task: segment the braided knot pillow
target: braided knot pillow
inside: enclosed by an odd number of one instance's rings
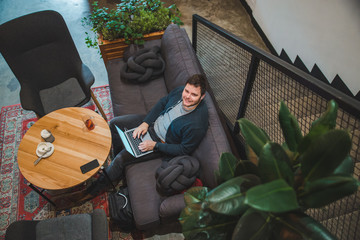
[[[196,158],[186,155],[178,156],[173,158],[169,161],[163,161],[161,165],[157,170],[156,175],[157,182],[156,184],[157,190],[160,194],[167,195],[171,195],[182,191],[188,188],[195,182],[200,166],[199,162]]]
[[[144,48],[139,50],[133,55],[128,58],[127,61],[120,70],[121,78],[127,82],[132,83],[143,83],[153,79],[161,75],[164,71],[165,67],[165,63],[161,56],[160,51],[160,46],[155,46],[151,48]]]

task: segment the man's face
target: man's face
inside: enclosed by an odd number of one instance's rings
[[[199,87],[195,87],[195,86],[190,84],[186,84],[182,94],[183,106],[187,108],[189,108],[195,106],[204,98],[205,94],[203,95],[201,95],[201,89],[199,85]]]

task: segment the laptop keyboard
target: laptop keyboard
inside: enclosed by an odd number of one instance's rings
[[[127,131],[126,133],[132,145],[133,147],[134,145],[134,150],[136,153],[136,155],[138,155],[142,153],[144,153],[139,149],[138,148],[139,144],[143,141],[142,140],[141,138],[135,138],[134,140],[133,135],[133,131],[135,130],[129,130],[131,131]]]

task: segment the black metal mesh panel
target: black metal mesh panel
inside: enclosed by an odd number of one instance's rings
[[[272,141],[282,143],[284,140],[283,135],[278,120],[279,103],[282,101],[287,105],[289,109],[298,120],[301,128],[304,131],[310,127],[312,121],[314,121],[326,108],[327,101],[313,93],[307,88],[303,86],[285,74],[263,61],[260,61],[258,69],[250,96],[247,104],[247,108],[245,114],[245,118],[247,118],[263,129],[267,132]]]
[[[312,122],[320,116],[326,109],[328,100],[323,98],[317,94],[264,61],[260,62],[247,105],[245,117],[249,119],[267,132],[271,140],[281,144],[284,140],[283,135],[278,120],[279,102],[284,100],[290,111],[298,120],[300,126],[304,134],[308,133]],[[357,227],[359,220],[360,194],[359,193],[352,195],[320,209],[312,209],[307,211],[307,214],[320,221],[326,228],[340,239],[360,239],[360,228]],[[337,123],[337,128],[346,129],[350,132],[352,138],[353,144],[351,151],[351,155],[355,162],[354,176],[359,179],[360,169],[360,155],[359,151],[360,122],[355,117],[339,108]]]
[[[210,28],[209,23],[200,19],[197,23],[197,40],[196,45],[198,58],[203,67],[220,108],[225,115],[231,122],[235,123],[247,78],[253,52],[260,60],[253,84],[250,90],[247,104],[246,103],[245,117],[252,121],[267,132],[272,141],[282,143],[284,140],[278,120],[279,102],[284,101],[293,115],[297,118],[304,135],[308,133],[311,123],[321,115],[326,109],[327,103],[331,99],[326,99],[288,75],[293,70],[285,68],[283,64],[272,64],[268,57],[238,40],[230,41],[222,29],[210,23]],[[359,192],[320,209],[309,209],[306,213],[322,223],[330,232],[340,239],[360,239],[360,218],[359,214],[360,206],[360,190]],[[360,124],[359,113],[350,113],[340,107],[338,113],[337,128],[347,129],[351,136],[353,144],[350,154],[354,161],[354,177],[359,179],[360,175]],[[293,72],[290,76],[296,76],[304,82],[311,83],[306,77]]]
[[[219,107],[225,115],[231,122],[235,122],[237,116],[242,95],[251,59],[251,54],[213,31],[200,23],[198,23],[197,30],[197,46],[196,44],[197,55],[205,72],[210,86],[213,91]]]

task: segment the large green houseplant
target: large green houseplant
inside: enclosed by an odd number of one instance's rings
[[[100,35],[102,40],[112,40],[124,38],[126,43],[142,44],[144,35],[154,32],[164,30],[169,24],[174,23],[179,25],[183,24],[180,19],[181,14],[175,4],[167,7],[159,0],[122,0],[121,3],[117,4],[115,9],[111,9],[104,7],[100,8],[97,1],[92,4],[93,9],[90,15],[82,20],[83,24],[90,26],[92,31],[97,35],[92,38],[87,32],[86,42],[89,47],[98,47],[98,35]]]
[[[219,170],[217,174],[220,185],[211,191],[205,187],[192,188],[185,193],[186,208],[181,212],[180,219],[184,235],[186,239],[268,239],[336,239],[320,223],[304,213],[306,209],[322,207],[357,191],[360,182],[352,177],[353,169],[353,163],[349,153],[352,143],[348,132],[343,130],[335,129],[337,112],[337,105],[335,101],[329,101],[327,110],[320,118],[313,122],[309,133],[303,136],[297,121],[282,101],[280,105],[279,120],[285,140],[282,145],[272,142],[266,132],[246,119],[238,120],[242,134],[250,151],[255,153],[257,162],[246,160],[239,160],[229,153],[223,153],[220,160]]]

